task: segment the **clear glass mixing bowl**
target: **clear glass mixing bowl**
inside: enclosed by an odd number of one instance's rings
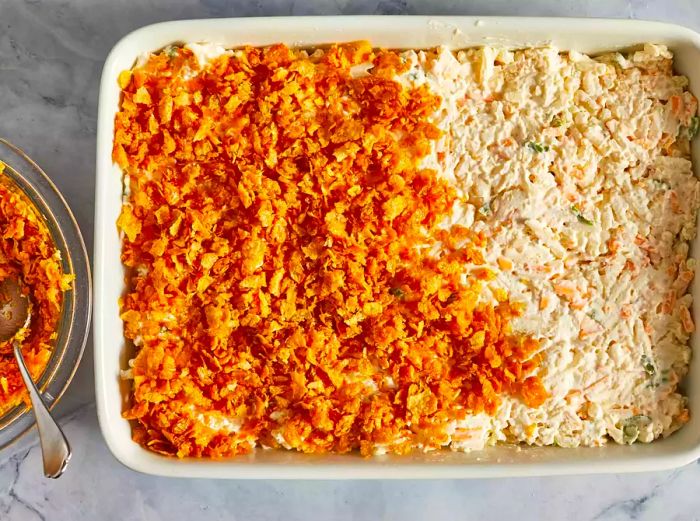
[[[88,257],[79,227],[65,200],[50,179],[37,164],[19,149],[0,137],[0,159],[6,166],[3,174],[30,199],[42,216],[62,257],[64,273],[75,274],[73,288],[65,292],[62,312],[57,327],[57,336],[52,354],[46,369],[37,384],[48,407],[52,408],[59,400],[68,386],[78,367],[87,339],[89,330],[92,298],[90,267]],[[0,417],[0,450],[13,443],[34,425],[34,416],[23,403]]]

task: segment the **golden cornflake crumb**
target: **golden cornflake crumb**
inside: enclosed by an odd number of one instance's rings
[[[48,228],[31,202],[5,178],[0,181],[0,281],[10,278],[21,281],[30,299],[32,317],[28,331],[21,331],[23,357],[33,379],[38,379],[45,369],[50,358],[56,336],[56,326],[61,313],[64,290],[70,289],[72,276],[63,274],[60,253],[55,246]],[[14,338],[0,344],[0,416],[23,402],[30,403],[10,345]],[[5,165],[0,161],[0,176],[4,176]]]

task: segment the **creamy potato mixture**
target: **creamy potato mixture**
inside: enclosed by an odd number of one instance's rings
[[[464,202],[454,209],[453,219],[488,235],[487,260],[498,274],[496,282],[528,307],[514,327],[540,338],[544,387],[552,394],[540,408],[529,408],[516,399],[506,398],[494,416],[480,415],[455,425],[455,431],[466,429],[471,435],[451,448],[477,448],[500,440],[559,446],[600,445],[611,439],[618,443],[645,442],[670,434],[688,420],[687,401],[677,386],[686,373],[690,356],[689,336],[694,329],[689,290],[697,262],[688,256],[689,242],[695,237],[700,188],[691,166],[688,141],[698,133],[697,100],[687,91],[688,79],[673,74],[671,53],[662,46],[649,45],[627,56],[615,53],[594,58],[574,52],[564,54],[553,48],[512,51],[490,48],[432,54],[408,52],[405,56],[413,65],[403,82],[425,82],[444,99],[437,121],[445,132],[429,163],[461,191]]]

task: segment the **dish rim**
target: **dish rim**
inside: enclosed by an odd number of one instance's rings
[[[649,42],[652,36],[689,45],[700,55],[700,34],[683,26],[661,22],[608,19],[480,16],[370,16],[227,18],[163,22],[146,26],[129,33],[117,43],[108,56],[103,69],[98,106],[97,169],[95,216],[94,277],[95,292],[94,315],[95,380],[98,418],[103,436],[111,452],[124,465],[139,472],[166,476],[222,478],[337,479],[372,478],[474,478],[645,471],[669,469],[689,463],[700,457],[700,438],[677,448],[679,433],[645,446],[566,449],[558,459],[537,461],[537,453],[564,450],[551,447],[493,447],[485,451],[524,451],[535,454],[533,462],[482,462],[477,452],[461,463],[450,462],[451,456],[398,457],[382,456],[368,459],[353,455],[278,455],[270,457],[269,451],[225,460],[180,459],[158,455],[141,447],[129,438],[125,440],[118,422],[127,422],[112,410],[117,403],[123,404],[124,395],[114,396],[114,373],[108,373],[110,333],[103,310],[112,294],[104,294],[107,278],[116,276],[106,272],[104,261],[110,247],[107,231],[116,232],[116,226],[100,203],[106,195],[107,176],[112,174],[111,156],[115,108],[113,103],[116,86],[117,63],[134,47],[145,41],[162,41],[160,46],[141,50],[152,51],[171,43],[202,40],[187,34],[207,34],[207,30],[232,33],[257,29],[276,34],[299,27],[310,32],[298,41],[279,40],[290,45],[313,45],[358,39],[343,37],[344,31],[360,32],[367,26],[367,39],[374,40],[379,25],[403,28],[406,40],[428,38],[411,32],[419,24],[428,33],[433,23],[449,39],[464,28],[512,30],[514,40],[524,41],[522,46],[543,45],[547,40],[536,39],[534,44],[520,35],[522,26],[529,35],[548,29],[548,35],[565,39],[588,38],[589,43],[598,34],[605,34],[611,42],[625,39],[616,30],[639,43]],[[339,32],[338,38],[315,38],[314,29],[322,21],[324,34],[331,34],[331,26]],[[700,146],[697,139],[693,147],[694,173],[699,176]],[[252,45],[264,45],[278,40],[256,36]],[[420,48],[426,45],[408,43],[404,46],[386,45],[395,48]],[[693,417],[680,433],[698,426]],[[699,306],[695,305],[692,313],[698,324]],[[632,46],[611,44],[609,51]],[[693,284],[694,297],[700,297],[696,280]],[[698,339],[694,335],[690,343],[694,352]],[[233,47],[249,42],[232,43],[215,41]],[[700,94],[700,84],[692,82],[696,93]],[[700,411],[700,388],[695,407]],[[577,458],[567,458],[572,451],[579,452]],[[591,458],[581,458],[579,451],[586,452]],[[695,371],[700,386],[700,365]],[[602,455],[613,453],[612,459]],[[699,241],[693,241],[693,251]]]

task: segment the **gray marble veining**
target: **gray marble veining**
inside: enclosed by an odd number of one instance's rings
[[[140,475],[125,469],[110,455],[101,437],[95,416],[91,342],[74,382],[58,409],[76,454],[66,475],[56,482],[42,479],[40,456],[33,433],[0,455],[0,521],[47,520],[112,520],[315,520],[434,519],[487,520],[592,519],[611,521],[631,519],[682,520],[700,519],[700,465],[696,464],[671,472],[644,474],[471,481],[337,482],[254,482],[163,479]],[[99,78],[103,60],[119,38],[138,27],[162,20],[233,16],[370,14],[445,14],[615,17],[666,20],[700,30],[700,0],[526,0],[134,0],[0,0],[0,134],[23,148],[44,167],[65,195],[80,222],[89,250],[92,246],[96,108]]]

